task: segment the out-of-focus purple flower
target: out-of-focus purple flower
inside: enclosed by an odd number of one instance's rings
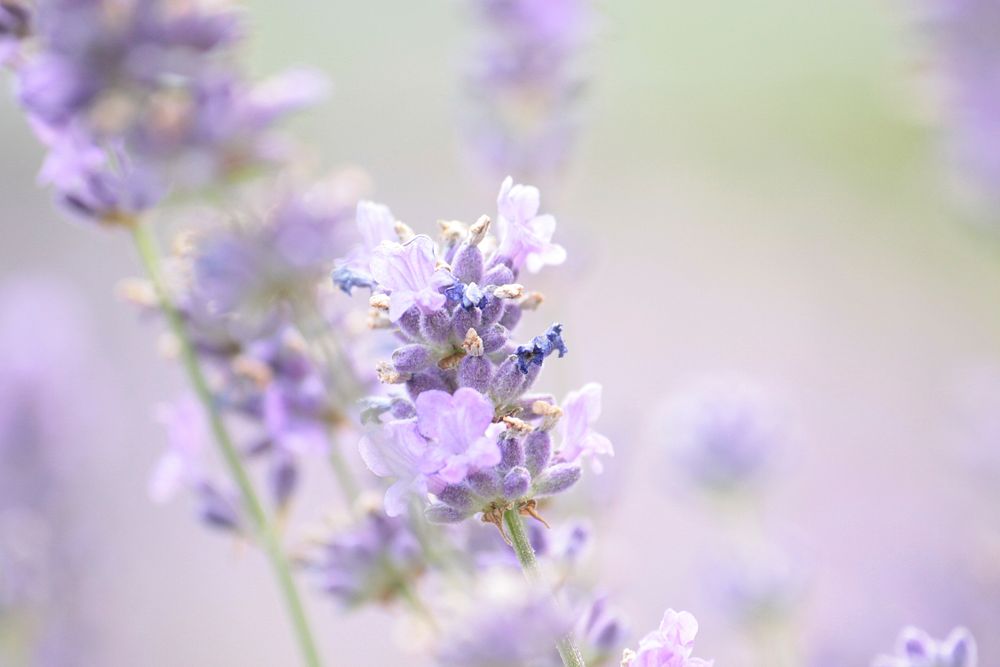
[[[761,620],[776,620],[787,619],[795,610],[795,605],[802,600],[805,584],[805,574],[785,555],[772,547],[754,556],[743,554],[726,554],[708,559],[704,574],[707,588],[714,596],[720,608],[737,622],[750,625]]]
[[[285,159],[287,146],[271,129],[278,120],[315,100],[323,91],[316,74],[299,70],[257,85],[247,82],[231,61],[233,46],[241,34],[235,13],[196,2],[180,6],[165,0],[41,0],[35,4],[30,43],[13,63],[18,97],[41,141],[54,152],[46,170],[59,199],[78,215],[106,223],[128,222],[173,190],[220,185],[246,170]],[[0,17],[0,54],[10,60],[10,36],[27,32],[17,5],[5,0]],[[112,161],[96,162],[91,158],[95,150],[115,156]],[[86,152],[68,169],[73,149]]]
[[[477,596],[474,605],[448,625],[446,640],[441,642],[436,664],[446,667],[552,667],[561,664],[555,648],[555,640],[572,629],[572,620],[569,615],[557,609],[550,596],[537,596],[521,591],[522,587],[512,581],[504,589],[489,591]],[[503,582],[502,575],[495,578]]]
[[[583,606],[574,629],[574,635],[588,664],[595,665],[603,664],[613,655],[620,651],[625,637],[626,629],[624,621],[618,612],[609,605],[607,597],[602,595],[594,598]]]
[[[380,510],[366,511],[350,528],[336,531],[320,544],[316,555],[308,559],[307,566],[316,573],[321,589],[346,607],[354,607],[370,601],[386,602],[394,598],[414,579],[419,576],[425,565],[420,546],[405,519],[386,517]]]
[[[0,284],[0,626],[0,664],[58,665],[67,664],[90,665],[99,663],[96,653],[102,638],[90,625],[84,592],[88,577],[101,557],[88,540],[94,528],[80,509],[79,468],[93,452],[81,445],[81,433],[96,437],[109,407],[100,366],[95,363],[87,318],[71,289],[49,279],[24,276]]]
[[[1000,77],[1000,49],[995,38],[1000,31],[1000,7],[990,0],[933,0],[929,3],[931,16],[931,30],[937,44],[937,57],[944,84],[946,105],[945,115],[952,156],[978,196],[995,209],[1000,203],[996,195],[1000,181]]]
[[[389,295],[389,317],[392,322],[397,322],[407,310],[414,305],[425,315],[438,311],[447,300],[440,290],[454,282],[447,273],[438,269],[434,242],[428,236],[418,235],[405,244],[383,242],[373,252],[371,263],[371,273],[380,288],[385,289]]]
[[[762,389],[747,381],[737,378],[710,378],[677,395],[666,403],[665,412],[655,426],[658,436],[668,449],[672,457],[693,481],[710,489],[729,490],[741,488],[756,481],[766,468],[781,440],[773,411]]]
[[[873,667],[976,667],[978,663],[976,642],[969,631],[964,628],[955,628],[944,641],[939,641],[934,639],[924,631],[911,626],[904,629],[897,640],[894,655],[882,655],[874,660]]]
[[[196,288],[217,312],[246,318],[272,312],[281,303],[299,304],[316,298],[316,287],[329,271],[334,258],[348,246],[349,224],[360,191],[364,186],[363,179],[351,172],[342,172],[313,187],[294,190],[279,197],[278,203],[264,214],[257,224],[243,223],[222,229],[200,240],[194,259]]]
[[[63,208],[76,217],[86,220],[113,224],[127,220],[149,207],[163,195],[156,180],[146,168],[135,163],[120,147],[101,149],[88,137],[75,129],[63,132],[53,133],[48,153],[39,176],[39,182],[53,187]]]
[[[508,261],[515,270],[525,267],[533,274],[545,266],[562,264],[566,258],[565,248],[551,241],[556,227],[556,219],[550,215],[539,215],[540,193],[536,187],[516,184],[509,175],[501,186],[497,201],[498,211],[497,225],[500,242],[498,255]]]
[[[471,0],[471,6],[480,29],[474,40],[474,50],[465,82],[469,100],[466,129],[469,146],[492,177],[510,173],[544,176],[562,166],[576,129],[577,101],[585,84],[578,58],[593,28],[593,11],[589,0],[550,0],[542,3],[529,0]]]
[[[203,408],[194,396],[186,396],[174,403],[159,406],[156,412],[157,421],[166,429],[168,448],[159,461],[149,481],[149,495],[155,502],[162,503],[172,499],[182,487],[193,487],[205,479],[206,470],[204,458],[209,444],[209,435]]]
[[[585,457],[590,458],[595,472],[599,472],[604,468],[598,456],[614,456],[612,443],[608,438],[594,431],[592,427],[600,416],[602,388],[599,383],[587,383],[582,389],[569,393],[561,406],[563,415],[558,424],[561,439],[560,454],[567,462],[576,462]]]
[[[698,622],[692,614],[684,611],[678,612],[669,608],[665,613],[658,629],[646,635],[641,641],[636,651],[627,650],[622,661],[622,667],[712,667],[713,661],[692,657],[694,643],[698,630]]]

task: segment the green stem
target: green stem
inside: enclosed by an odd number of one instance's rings
[[[512,545],[526,577],[532,586],[541,586],[546,585],[536,556],[525,529],[522,518],[516,509],[509,509],[504,514],[503,519],[508,531]],[[557,639],[556,646],[563,663],[564,667],[586,667],[583,657],[576,645],[571,630]]]
[[[329,460],[340,488],[349,507],[351,507],[360,494],[360,487],[355,477],[344,458],[340,448],[341,443],[336,439],[332,439],[330,446]]]
[[[170,298],[160,264],[159,254],[154,237],[140,221],[131,226],[138,252],[156,291],[162,310],[179,345],[181,360],[195,392],[202,405],[221,454],[238,489],[256,532],[267,555],[279,584],[302,654],[304,664],[310,667],[320,667],[321,663],[316,645],[311,633],[302,603],[295,585],[289,564],[273,524],[269,519],[248,475],[238,452],[230,436],[215,402],[182,318]]]

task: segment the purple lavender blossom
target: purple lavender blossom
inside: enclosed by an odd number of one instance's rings
[[[210,438],[203,408],[193,396],[186,396],[171,405],[161,405],[157,410],[157,419],[167,432],[168,448],[161,457],[149,480],[149,495],[154,502],[163,503],[170,501],[182,490],[190,491],[195,501],[198,515],[206,525],[221,529],[239,531],[241,527],[241,511],[235,494],[225,482],[220,482],[211,471],[208,459]]]
[[[500,243],[498,255],[508,261],[515,271],[525,265],[530,272],[535,273],[545,266],[562,264],[567,257],[563,247],[551,242],[556,226],[556,219],[550,215],[539,215],[540,194],[537,188],[513,183],[513,179],[509,175],[503,182],[497,201],[498,213],[497,225]]]
[[[763,391],[753,383],[737,378],[710,378],[673,397],[666,403],[664,414],[656,426],[658,436],[666,445],[671,455],[693,482],[714,490],[736,490],[753,483],[763,474],[781,440],[773,411]]]
[[[440,469],[440,457],[429,448],[427,440],[419,433],[415,419],[405,420],[394,420],[370,429],[359,445],[362,458],[372,473],[380,477],[387,477],[395,480],[385,494],[385,511],[391,517],[398,516],[405,512],[410,494],[425,495],[428,491],[428,477]]]
[[[186,396],[174,403],[158,406],[155,417],[166,431],[168,447],[160,459],[149,481],[149,495],[154,502],[161,503],[169,501],[184,487],[193,487],[206,479],[206,464],[205,459],[210,442],[203,406],[192,396]]]
[[[288,147],[271,129],[280,118],[314,101],[323,89],[315,73],[296,71],[256,86],[247,82],[231,62],[232,49],[242,33],[235,13],[192,2],[179,7],[165,0],[41,0],[36,4],[30,36],[17,5],[5,1],[0,18],[0,52],[15,71],[18,97],[40,139],[53,153],[47,163],[45,181],[55,188],[59,201],[77,216],[106,223],[127,223],[175,189],[199,188],[227,180],[243,171],[284,159]],[[10,57],[12,34],[31,42],[16,59]],[[96,153],[111,155],[114,159],[95,160]]]
[[[434,243],[428,236],[419,235],[404,244],[384,242],[372,252],[371,275],[380,287],[386,290],[389,295],[389,317],[392,322],[398,321],[408,309],[415,305],[422,315],[429,315],[441,309],[447,300],[440,290],[454,282],[447,274],[437,268],[436,253]]]
[[[256,317],[273,312],[281,303],[301,304],[316,299],[316,287],[330,270],[333,258],[347,246],[350,235],[350,220],[360,192],[365,186],[363,177],[350,172],[340,172],[316,186],[293,190],[280,196],[276,205],[268,209],[258,223],[229,225],[200,239],[194,259],[196,288],[215,311],[221,314],[237,314],[243,318]]]
[[[668,609],[665,613],[658,629],[646,635],[640,642],[637,651],[627,650],[623,656],[622,667],[712,667],[713,661],[692,657],[694,643],[698,630],[698,623],[694,616],[687,612]]]
[[[583,458],[590,458],[595,472],[600,472],[604,466],[598,456],[614,456],[613,444],[609,439],[593,430],[592,426],[600,416],[602,389],[599,383],[589,383],[582,388],[567,395],[561,407],[563,415],[558,424],[561,441],[560,455],[568,462],[576,462]]]
[[[494,466],[500,462],[501,454],[496,445],[497,434],[503,430],[502,425],[493,425],[493,404],[488,398],[469,388],[460,388],[452,395],[440,390],[433,390],[422,393],[415,402],[418,431],[431,442],[431,447],[443,454],[443,466],[437,473],[442,481],[451,484],[460,482],[472,471]]]
[[[323,591],[349,609],[370,601],[386,602],[398,596],[403,588],[420,575],[425,566],[421,547],[404,519],[387,517],[378,510],[367,511],[348,529],[336,531],[320,544],[318,553],[307,561],[307,567],[314,572]]]
[[[80,446],[82,434],[95,435],[106,405],[101,369],[94,363],[88,322],[73,292],[60,284],[31,276],[7,281],[0,287],[0,665],[97,665],[100,637],[87,619],[92,618],[84,593],[89,575],[101,559],[88,538],[95,528],[79,510],[81,489],[77,488],[78,470],[88,453]]]
[[[574,636],[580,644],[580,648],[586,659],[586,663],[590,665],[604,664],[621,650],[626,631],[625,623],[619,613],[609,605],[607,597],[602,595],[593,598],[581,607],[574,630]]]
[[[613,453],[609,440],[591,430],[600,410],[600,386],[592,383],[569,397],[562,411],[550,395],[528,394],[547,360],[567,354],[562,325],[556,324],[526,344],[517,345],[510,339],[524,309],[538,307],[542,296],[527,293],[515,280],[523,264],[532,269],[565,255],[562,248],[551,243],[552,225],[542,224],[546,233],[536,234],[539,191],[529,186],[512,186],[509,178],[501,191],[500,208],[505,220],[499,244],[486,243],[492,223],[486,215],[469,228],[455,221],[442,225],[444,241],[439,248],[428,236],[414,236],[405,244],[383,241],[371,252],[371,323],[377,328],[393,329],[402,343],[377,370],[383,383],[405,385],[410,401],[400,396],[371,415],[369,431],[361,445],[363,459],[375,474],[395,480],[386,495],[386,509],[392,516],[404,510],[408,496],[434,495],[426,516],[434,522],[455,523],[477,513],[497,525],[503,510],[514,507],[533,516],[537,498],[563,492],[581,478],[580,459]],[[369,209],[384,236],[393,217],[387,208]],[[358,271],[341,274],[343,288],[364,284]],[[409,229],[394,222],[395,233],[411,236]],[[553,443],[552,434],[559,423],[560,443]],[[364,246],[351,256],[364,257]]]
[[[750,626],[757,622],[788,619],[802,599],[806,583],[805,576],[787,556],[775,548],[768,548],[753,556],[736,553],[718,555],[707,560],[704,576],[707,587],[723,610],[738,623]]]
[[[369,201],[361,201],[357,203],[356,223],[362,241],[344,259],[338,262],[333,274],[334,283],[349,296],[355,287],[373,287],[376,279],[371,275],[371,262],[374,251],[383,242],[397,241],[396,220],[388,207]]]
[[[976,643],[969,631],[964,628],[955,628],[944,641],[937,641],[921,630],[911,626],[904,629],[897,640],[894,655],[881,655],[872,663],[873,667],[974,667],[978,664]]]
[[[448,626],[447,638],[438,650],[437,663],[443,667],[552,667],[561,664],[552,639],[568,632],[572,626],[572,618],[559,610],[549,596],[532,595],[522,591],[523,586],[511,582],[504,586],[494,584],[494,590],[476,596],[475,604]],[[503,577],[493,577],[502,581]]]
[[[235,267],[207,269],[208,256],[221,263],[226,253],[219,250],[232,235],[209,236],[208,249],[197,246],[176,259],[176,269],[189,280],[180,282],[175,301],[197,352],[210,374],[212,395],[225,419],[238,427],[238,445],[249,462],[265,461],[271,497],[278,508],[288,506],[299,484],[303,459],[323,457],[331,451],[333,432],[346,423],[351,397],[357,389],[352,367],[333,367],[334,359],[312,350],[298,327],[289,322],[293,309],[287,308],[284,299],[297,299],[304,308],[321,308],[314,283],[326,274],[326,267],[308,246],[319,243],[315,237],[324,238],[336,224],[323,216],[293,215],[288,223],[283,215],[278,212],[265,229],[258,230],[251,245],[271,260],[272,278],[279,275],[298,284],[298,294],[285,295],[279,287],[281,280],[252,276],[238,286],[225,284],[220,275],[239,275]],[[174,430],[189,441],[174,445],[160,468],[153,486],[157,498],[168,497],[181,479],[196,493],[204,517],[217,526],[226,506],[235,504],[227,480],[206,479],[196,456],[202,449],[192,444],[195,418],[183,416]],[[139,284],[125,290],[145,308],[156,309],[156,297]],[[296,199],[296,206],[306,206],[307,199]],[[303,239],[288,230],[303,231]],[[220,301],[233,309],[223,312]],[[250,270],[254,262],[242,265]]]
[[[480,30],[474,41],[475,48],[465,83],[470,103],[465,131],[469,146],[490,175],[497,177],[513,172],[539,178],[562,167],[576,130],[577,101],[584,86],[578,60],[591,32],[593,13],[588,0],[553,0],[545,2],[526,0],[469,0]]]

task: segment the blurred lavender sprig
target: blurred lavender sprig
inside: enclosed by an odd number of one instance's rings
[[[467,147],[488,177],[498,179],[510,172],[541,180],[563,167],[577,131],[580,97],[587,79],[581,56],[592,37],[596,14],[589,0],[468,0],[467,4],[476,26],[464,81],[467,100],[465,131]]]
[[[88,574],[98,558],[81,514],[75,510],[78,499],[72,478],[84,455],[77,447],[78,435],[92,425],[91,416],[101,412],[102,384],[95,364],[87,359],[88,327],[80,305],[66,288],[47,279],[25,278],[0,285],[0,663],[43,667],[63,664],[96,665],[100,641],[91,622],[83,592]],[[87,391],[88,410],[80,410],[81,391]]]
[[[0,45],[15,76],[17,96],[37,135],[49,151],[39,179],[53,188],[60,203],[77,217],[106,224],[126,223],[151,208],[172,191],[215,187],[251,169],[286,158],[289,146],[272,129],[278,120],[318,98],[325,84],[312,72],[292,71],[280,78],[256,84],[245,79],[233,57],[243,33],[237,11],[205,3],[173,3],[166,0],[42,0],[31,5],[5,1],[0,17]]]

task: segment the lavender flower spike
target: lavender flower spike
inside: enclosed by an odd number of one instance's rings
[[[658,629],[648,634],[641,640],[637,651],[626,650],[621,663],[622,667],[712,667],[715,662],[691,656],[696,635],[698,631],[698,623],[694,616],[688,612],[668,609],[665,613]]]
[[[897,641],[894,655],[883,655],[873,660],[872,667],[977,667],[977,646],[970,632],[964,628],[955,628],[944,641],[933,640],[926,632],[911,626],[902,631]]]

